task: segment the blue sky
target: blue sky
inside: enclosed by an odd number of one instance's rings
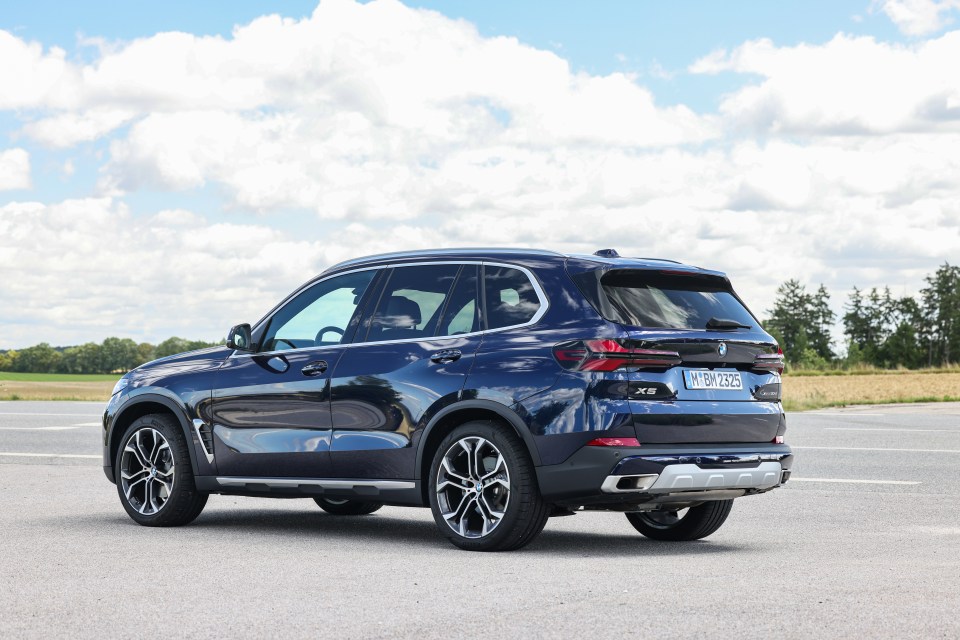
[[[890,284],[897,292],[915,293],[935,266],[960,254],[960,103],[958,3],[953,0],[852,0],[792,2],[560,2],[343,0],[268,2],[65,3],[42,1],[7,5],[0,14],[0,312],[0,349],[44,341],[66,344],[118,335],[157,341],[176,333],[191,338],[217,338],[225,326],[258,316],[286,291],[334,261],[376,251],[464,244],[526,245],[582,252],[615,245],[623,252],[680,259],[728,271],[754,309],[768,309],[777,284],[790,276],[831,288],[838,312],[850,289]],[[282,24],[262,17],[278,11],[290,20]]]

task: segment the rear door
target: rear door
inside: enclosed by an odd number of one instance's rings
[[[415,477],[416,443],[427,421],[441,408],[457,400],[480,343],[477,285],[478,264],[435,263],[393,267],[384,277],[385,282],[361,324],[355,343],[346,348],[338,362],[331,381],[332,436],[331,463],[334,476],[345,478],[407,479]]]
[[[668,270],[617,269],[574,276],[580,286],[605,318],[621,325],[625,331],[617,344],[592,349],[623,350],[624,365],[615,372],[629,381],[630,402],[637,436],[641,443],[746,442],[769,442],[777,436],[783,423],[781,404],[778,347],[732,290],[724,276],[694,271]]]

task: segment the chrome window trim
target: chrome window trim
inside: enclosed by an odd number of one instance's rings
[[[540,307],[529,321],[515,325],[454,335],[434,336],[381,341],[345,343],[252,353],[235,350],[229,357],[240,357],[265,356],[303,352],[320,349],[345,348],[373,345],[383,345],[460,339],[521,328],[534,325],[544,316],[549,308],[549,301],[536,275],[524,266],[496,261],[476,260],[440,260],[369,266],[328,275],[306,283],[276,306],[258,323],[257,327],[268,321],[288,302],[308,289],[331,278],[369,270],[431,265],[473,265],[503,267],[516,269],[524,273],[532,285],[540,303]],[[483,286],[482,277],[477,285]]]

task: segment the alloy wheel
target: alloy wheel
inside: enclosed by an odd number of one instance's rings
[[[489,534],[500,524],[508,507],[510,495],[510,477],[506,461],[497,447],[487,439],[477,436],[468,436],[455,441],[444,455],[438,470],[435,488],[442,517],[449,527],[459,535],[468,538],[480,538]]]
[[[166,438],[156,429],[146,427],[133,432],[124,445],[120,460],[120,478],[123,495],[130,506],[142,515],[150,516],[158,513],[168,501],[173,491],[175,466],[172,452]]]

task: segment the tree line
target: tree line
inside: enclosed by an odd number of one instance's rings
[[[846,343],[846,353],[841,357],[835,352],[831,333],[837,319],[829,304],[830,295],[823,285],[811,293],[797,279],[788,280],[780,286],[764,326],[780,343],[788,363],[798,368],[819,369],[868,365],[884,368],[913,368],[947,366],[960,361],[960,268],[946,263],[924,279],[926,284],[916,296],[895,297],[888,287],[863,290],[855,287],[845,304],[840,318]]]
[[[186,340],[178,337],[172,337],[156,345],[144,342],[139,344],[130,338],[109,337],[99,344],[91,342],[77,346],[63,347],[53,347],[46,342],[23,349],[0,352],[0,371],[32,373],[76,373],[85,374],[125,372],[154,359],[202,348],[213,346],[219,343]]]

